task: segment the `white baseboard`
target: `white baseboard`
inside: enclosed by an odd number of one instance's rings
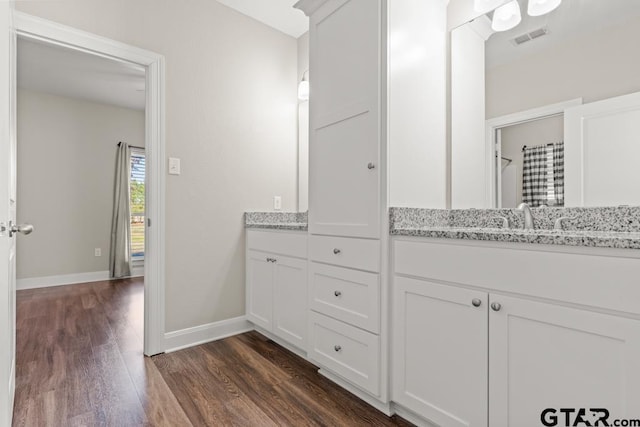
[[[171,332],[165,333],[165,352],[167,353],[217,340],[253,330],[253,325],[247,321],[246,316],[242,316],[233,318]]]
[[[97,271],[95,272],[89,272],[72,274],[49,276],[37,277],[31,278],[17,279],[16,284],[16,289],[20,290],[49,287],[74,284],[110,280],[109,271]],[[138,277],[144,275],[144,267],[139,268],[137,267],[132,269],[132,275],[129,277]]]

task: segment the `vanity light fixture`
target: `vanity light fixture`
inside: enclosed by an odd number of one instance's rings
[[[309,99],[310,89],[308,78],[308,70],[303,73],[303,75],[302,79],[300,82],[298,86],[298,99],[302,101],[305,101]]]
[[[495,9],[499,6],[505,2],[505,0],[474,0],[474,9],[477,13],[484,14],[489,12]]]
[[[533,16],[540,16],[549,13],[555,9],[561,4],[562,0],[529,0],[528,5],[528,15]]]
[[[498,8],[494,12],[491,28],[497,32],[506,31],[511,29],[518,25],[521,21],[521,13],[519,4],[517,0],[514,0]]]

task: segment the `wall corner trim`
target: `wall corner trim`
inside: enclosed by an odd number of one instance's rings
[[[167,353],[198,345],[236,335],[253,330],[253,325],[247,320],[246,315],[215,322],[184,329],[165,333],[165,352]]]

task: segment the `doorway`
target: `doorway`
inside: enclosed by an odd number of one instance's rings
[[[45,20],[18,12],[13,12],[14,24],[17,36],[24,40],[63,47],[73,51],[143,68],[145,72],[144,152],[146,164],[146,176],[144,224],[146,228],[144,249],[144,354],[149,356],[164,352],[164,182],[165,178],[164,119],[164,59],[161,55]],[[11,83],[15,87],[15,77]]]
[[[535,146],[550,146],[564,139],[564,114],[566,109],[582,104],[582,98],[568,101],[494,118],[486,121],[486,141],[485,150],[489,167],[487,187],[490,191],[490,206],[494,208],[514,208],[525,199],[523,178],[524,160],[524,153],[526,149]],[[553,176],[550,180],[550,188],[553,188]],[[553,155],[553,148],[548,151]],[[553,166],[548,169],[553,171]]]

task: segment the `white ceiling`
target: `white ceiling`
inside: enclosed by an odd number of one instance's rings
[[[493,34],[486,43],[486,65],[488,69],[499,65],[504,64],[541,51],[565,41],[579,37],[584,34],[610,27],[640,16],[640,0],[564,0],[560,6],[549,14],[537,17],[531,17],[527,15],[527,0],[519,0],[522,16],[522,22],[512,30]],[[516,47],[511,40],[514,38],[544,26],[548,28],[549,34]]]
[[[309,27],[309,21],[302,11],[292,8],[298,0],[217,0],[221,3],[278,30],[295,38],[299,37],[307,31]]]
[[[63,47],[19,37],[17,53],[18,60],[17,67],[18,87],[63,96],[139,110],[145,109],[145,71],[143,67],[110,59]]]

